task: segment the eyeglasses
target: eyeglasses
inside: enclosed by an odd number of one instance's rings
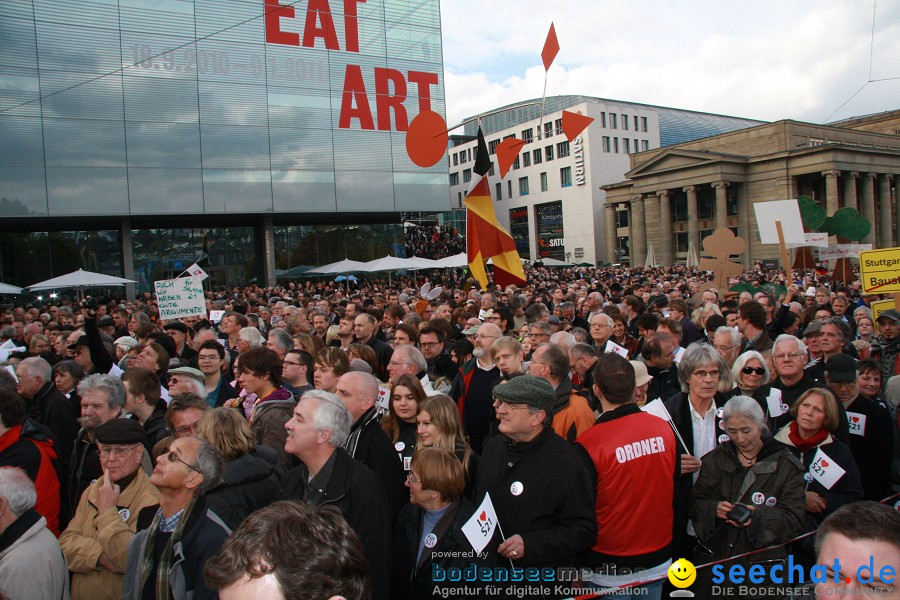
[[[701,379],[711,378],[716,380],[720,375],[720,371],[716,370],[707,371],[697,370],[691,374]]]
[[[725,346],[720,345],[718,346],[714,346],[715,349],[720,352],[726,352],[738,346],[737,345],[737,344],[733,345]]]
[[[197,432],[199,428],[199,421],[194,423],[177,427],[175,429],[175,433],[181,436],[188,434],[192,434]]]
[[[301,363],[292,361],[283,361],[283,366],[289,366],[287,365],[296,366],[301,366]]]
[[[411,363],[405,362],[399,362],[391,360],[389,363],[389,366],[398,366],[410,364]]]
[[[761,367],[756,368],[745,366],[741,371],[742,373],[747,375],[754,374],[761,376],[765,374],[765,369]]]
[[[550,335],[542,332],[531,332],[533,333],[529,333],[529,337],[550,337]]]
[[[475,339],[495,339],[501,336],[494,335],[480,334],[475,336]]]
[[[98,448],[98,452],[101,456],[106,458],[111,457],[120,458],[126,455],[135,449],[142,446],[135,445],[127,447],[117,446],[107,446]]]
[[[511,403],[495,396],[493,398],[493,404],[497,409],[504,405],[507,409],[512,410],[524,408],[528,408],[527,404]]]
[[[440,345],[440,342],[420,342],[420,347],[423,348],[428,348]]]
[[[406,480],[410,483],[421,483],[421,481],[417,479],[414,478],[414,474],[411,470],[407,475]]]
[[[166,456],[168,461],[173,463],[177,461],[183,464],[192,470],[202,475],[202,472],[196,467],[188,463],[180,458],[174,451],[170,451]]]
[[[776,360],[793,360],[799,357],[803,357],[803,354],[796,352],[791,352],[787,353],[776,354],[772,356]]]

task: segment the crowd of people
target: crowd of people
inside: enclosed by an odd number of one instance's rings
[[[415,256],[431,258],[452,256],[466,251],[465,239],[453,225],[434,226],[420,225],[414,226],[410,225],[404,227],[406,251],[406,256],[410,257]]]
[[[480,289],[458,272],[420,274],[415,278],[360,281],[353,290],[320,282],[208,292],[208,317],[161,321],[153,296],[10,306],[0,316],[0,347],[8,356],[0,383],[0,596],[12,598],[285,598],[566,597],[596,593],[659,598],[672,560],[685,557],[698,565],[723,559],[744,566],[818,562],[848,552],[848,543],[887,544],[886,557],[900,553],[900,516],[893,507],[900,484],[900,311],[873,312],[858,287],[813,280],[784,281],[783,273],[756,268],[731,281],[754,284],[755,291],[716,290],[704,273],[682,268],[530,269],[528,285]],[[711,598],[711,570],[700,569],[693,592]],[[422,243],[445,244],[450,230]]]

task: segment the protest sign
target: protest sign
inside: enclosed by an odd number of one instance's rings
[[[166,280],[162,280],[154,282],[156,293],[160,320],[164,321],[169,320],[195,316],[203,318],[207,316],[205,297],[201,278],[192,276],[188,277]]]

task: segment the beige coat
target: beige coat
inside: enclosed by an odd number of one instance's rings
[[[126,489],[122,491],[117,502],[117,508],[111,508],[99,514],[96,505],[97,491],[103,479],[95,481],[83,494],[73,518],[59,539],[69,569],[73,574],[71,592],[73,600],[83,598],[91,600],[122,599],[128,545],[136,533],[138,514],[142,508],[158,504],[158,492],[142,469],[138,468],[136,477]],[[97,565],[98,558],[104,551],[121,574],[114,573]],[[125,508],[128,512],[127,518],[123,518]]]

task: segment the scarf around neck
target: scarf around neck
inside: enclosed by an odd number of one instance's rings
[[[796,448],[802,452],[818,446],[828,437],[828,431],[824,428],[809,438],[804,440],[800,435],[796,420],[789,424],[788,436],[790,441]]]

